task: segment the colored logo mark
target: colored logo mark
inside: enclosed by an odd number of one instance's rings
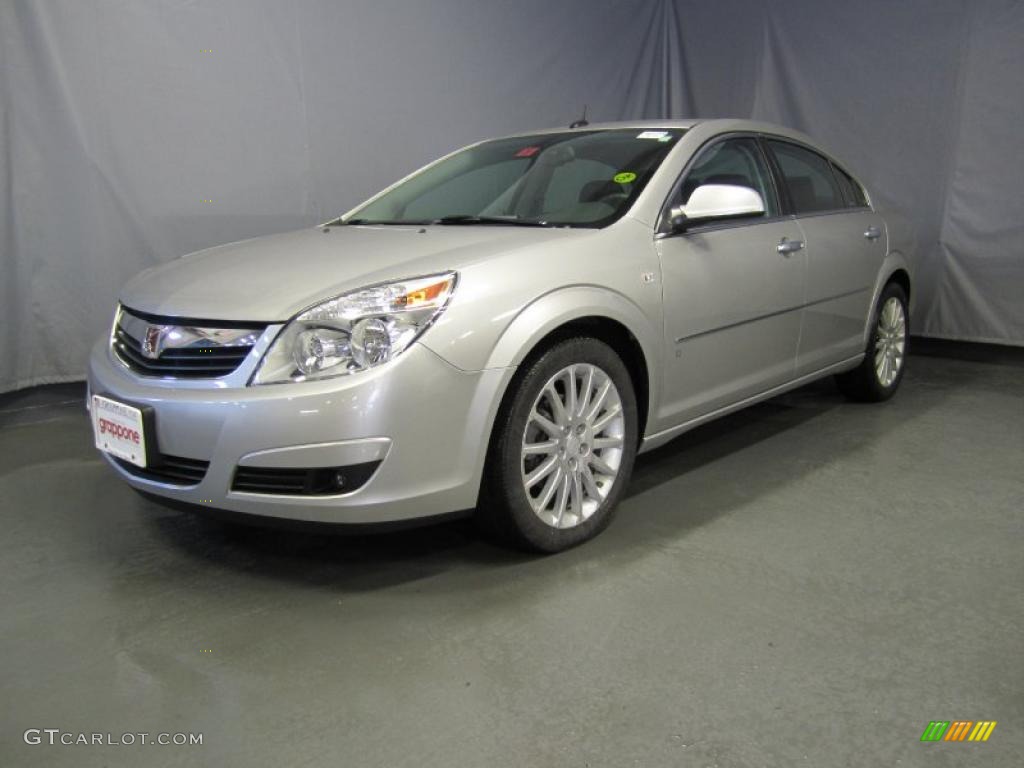
[[[632,182],[636,179],[636,174],[632,172],[621,172],[613,176],[613,181],[620,184],[624,184]]]
[[[960,742],[964,741],[983,742],[988,740],[997,725],[997,721],[930,721],[920,739],[923,742],[952,741]]]

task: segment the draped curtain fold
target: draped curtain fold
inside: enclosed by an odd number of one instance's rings
[[[0,389],[82,378],[89,348],[109,324],[118,287],[142,269],[209,245],[312,224],[347,208],[418,165],[476,138],[572,122],[586,103],[592,120],[667,117],[750,116],[791,125],[814,135],[858,170],[880,203],[902,206],[918,229],[916,331],[929,335],[1024,344],[1024,202],[1016,183],[1024,176],[1024,95],[1019,75],[1024,69],[1024,4],[1016,0],[867,0],[860,3],[649,0],[521,0],[516,2],[359,0],[225,0],[201,3],[41,2],[13,0],[0,5]]]

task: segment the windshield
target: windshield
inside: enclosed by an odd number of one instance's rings
[[[351,214],[344,224],[484,224],[535,226],[603,227],[620,217],[627,210],[684,130],[616,130],[562,132],[488,141],[466,149],[426,169]]]

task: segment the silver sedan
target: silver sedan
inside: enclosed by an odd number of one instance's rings
[[[139,274],[122,290],[111,332],[97,343],[90,358],[89,401],[97,447],[128,484],[153,496],[243,516],[385,527],[473,511],[486,529],[520,546],[551,553],[581,543],[606,527],[628,482],[635,457],[705,421],[831,374],[852,399],[881,401],[895,393],[904,371],[911,285],[908,235],[897,217],[882,214],[851,170],[801,134],[777,126],[734,119],[607,124],[538,132],[481,142],[437,160],[326,225],[208,249]]]

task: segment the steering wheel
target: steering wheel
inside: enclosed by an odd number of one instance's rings
[[[617,210],[628,198],[628,194],[624,192],[613,192],[599,198],[599,199],[595,201],[609,206]]]

